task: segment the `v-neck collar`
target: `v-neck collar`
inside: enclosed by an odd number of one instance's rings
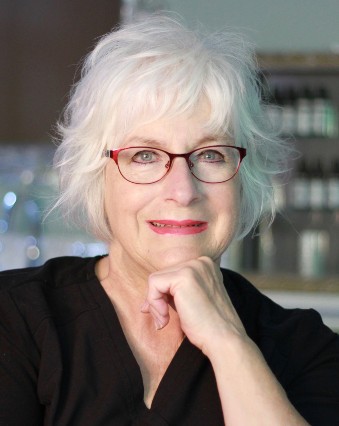
[[[88,287],[96,301],[101,307],[104,319],[112,341],[110,347],[112,351],[112,362],[115,362],[121,369],[121,377],[123,381],[126,395],[128,395],[128,404],[132,412],[139,416],[151,416],[160,415],[164,422],[163,424],[169,424],[163,419],[171,415],[175,407],[179,402],[180,396],[176,390],[184,388],[184,382],[189,382],[199,369],[199,365],[209,363],[208,359],[204,356],[200,350],[190,343],[188,339],[184,338],[163,376],[159,384],[149,409],[144,402],[144,387],[140,368],[129,345],[114,307],[112,303],[95,274],[94,269],[95,263],[90,262],[87,277],[92,279],[88,282]],[[159,426],[162,424],[159,420]]]

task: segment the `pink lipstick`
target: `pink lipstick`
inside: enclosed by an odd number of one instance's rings
[[[188,235],[197,234],[205,231],[208,226],[208,222],[203,221],[189,220],[175,221],[177,220],[149,220],[148,223],[150,227],[155,233],[160,234],[183,235]]]

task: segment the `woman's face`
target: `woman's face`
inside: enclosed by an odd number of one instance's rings
[[[148,273],[204,255],[218,262],[221,255],[231,242],[237,227],[240,188],[237,175],[231,180],[223,183],[211,184],[199,181],[191,174],[184,158],[175,158],[170,171],[162,180],[152,184],[138,184],[130,183],[121,176],[113,159],[107,163],[105,189],[105,209],[113,237],[110,243],[110,256],[123,267],[142,270]],[[136,127],[126,136],[120,147],[127,147],[144,145],[161,148],[172,153],[185,153],[200,147],[221,143],[232,144],[229,140],[213,139],[213,135],[207,133],[204,126],[208,118],[208,109],[202,106],[193,115],[159,120]],[[192,221],[204,222],[201,226],[189,226]]]

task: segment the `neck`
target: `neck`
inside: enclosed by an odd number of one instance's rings
[[[97,264],[96,274],[102,286],[112,303],[119,318],[122,327],[126,336],[133,334],[148,342],[155,339],[156,343],[160,339],[170,335],[173,342],[178,341],[180,344],[184,336],[181,327],[179,318],[177,313],[170,305],[170,324],[160,333],[156,330],[152,316],[141,312],[141,308],[145,301],[147,295],[148,287],[147,278],[141,281],[140,276],[135,277],[136,274],[126,273],[129,270],[122,267],[120,262],[113,259],[109,256],[101,259]],[[120,266],[118,271],[114,265]]]
[[[141,298],[145,298],[148,290],[148,278],[151,273],[154,272],[151,267],[147,269],[143,267],[125,254],[123,250],[119,250],[111,243],[108,256],[103,258],[97,263],[96,270],[96,275],[101,282],[108,280],[114,283],[114,288],[121,286],[126,291],[129,289],[131,293],[137,296],[138,294]]]

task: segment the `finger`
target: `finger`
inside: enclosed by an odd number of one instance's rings
[[[161,325],[163,326],[167,325],[167,324],[169,320],[169,307],[168,303],[167,296],[166,294],[162,294],[161,296],[156,299],[153,299],[149,300],[148,298],[149,307],[149,311],[155,319],[157,319],[159,324],[157,325]]]
[[[170,317],[168,313],[166,316],[164,316],[160,315],[150,304],[150,314],[152,315],[156,329],[158,330],[163,328],[169,323]]]
[[[142,305],[140,309],[142,313],[147,313],[151,312],[149,310],[149,304],[146,300]]]
[[[169,301],[170,295],[168,294],[170,290],[170,284],[166,281],[162,280],[157,277],[153,275],[149,279],[149,285],[148,292],[146,300],[149,306],[148,309],[156,321],[157,328],[163,328],[169,321]]]

